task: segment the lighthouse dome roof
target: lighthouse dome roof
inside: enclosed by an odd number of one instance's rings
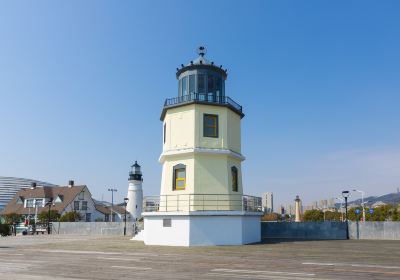
[[[200,55],[196,59],[185,65],[181,64],[181,68],[177,68],[177,71],[176,76],[178,80],[182,73],[184,73],[191,70],[203,69],[210,70],[217,73],[223,77],[223,79],[227,79],[227,70],[223,69],[222,65],[218,66],[215,65],[213,61],[211,61],[205,58],[206,50],[205,46],[202,46],[198,47],[197,52]]]

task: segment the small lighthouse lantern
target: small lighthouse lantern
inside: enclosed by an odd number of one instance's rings
[[[131,171],[129,173],[129,180],[134,180],[143,181],[142,177],[141,166],[135,160],[135,162],[131,167]]]

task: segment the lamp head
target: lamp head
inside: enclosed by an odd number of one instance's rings
[[[344,198],[348,198],[350,195],[349,191],[342,191],[342,195]]]

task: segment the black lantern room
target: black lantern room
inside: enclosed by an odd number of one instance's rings
[[[231,109],[242,117],[244,117],[242,110],[242,106],[237,103],[233,100],[225,95],[225,82],[227,78],[227,70],[221,65],[217,65],[212,61],[210,61],[205,58],[206,48],[201,45],[197,50],[199,57],[188,64],[185,65],[181,64],[181,67],[176,69],[176,77],[178,80],[178,97],[165,100],[164,107],[160,119],[163,121],[167,109],[175,107],[182,106],[192,103],[212,105],[223,106],[229,107]]]
[[[135,160],[135,162],[131,167],[131,171],[129,173],[129,180],[132,180],[143,181],[141,169],[141,166]]]

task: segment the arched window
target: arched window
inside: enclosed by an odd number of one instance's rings
[[[231,169],[232,179],[232,191],[237,192],[238,192],[238,170],[234,165]]]
[[[186,166],[182,164],[178,164],[173,167],[173,190],[185,190],[186,186]]]

